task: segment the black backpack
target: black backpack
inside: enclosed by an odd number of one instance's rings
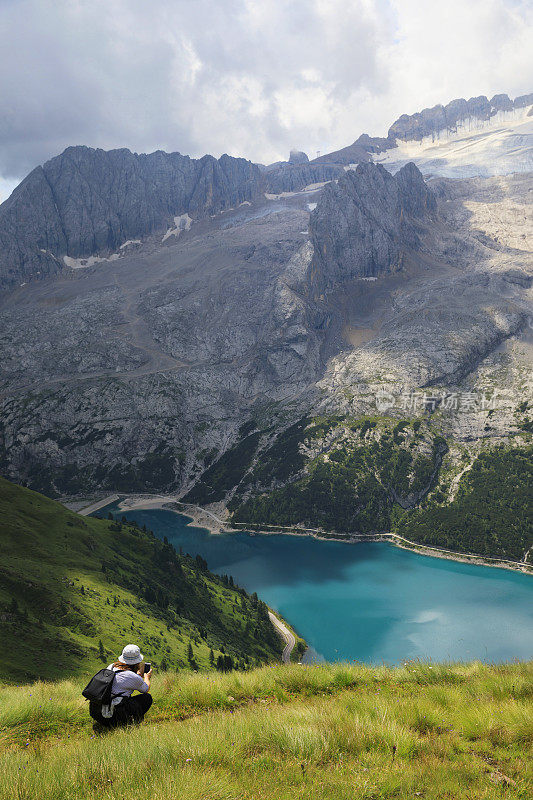
[[[112,694],[112,687],[114,678],[116,673],[112,670],[105,668],[95,674],[81,693],[87,700],[107,705],[111,704]]]

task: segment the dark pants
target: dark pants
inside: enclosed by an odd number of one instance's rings
[[[115,705],[113,716],[109,719],[102,717],[100,703],[90,703],[89,711],[92,718],[99,723],[107,727],[112,727],[123,726],[142,722],[145,714],[152,705],[152,697],[148,692],[131,697],[124,697],[119,705]]]

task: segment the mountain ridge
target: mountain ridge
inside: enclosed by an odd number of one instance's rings
[[[159,150],[149,154],[135,154],[125,148],[106,151],[81,145],[71,147],[33,170],[0,206],[0,290],[12,288],[18,283],[55,274],[69,267],[76,267],[78,260],[91,258],[103,261],[120,257],[122,247],[166,228],[171,231],[173,218],[199,219],[231,209],[267,194],[281,194],[301,191],[305,186],[338,180],[346,166],[371,161],[373,157],[394,150],[397,141],[420,140],[428,136],[436,136],[442,131],[455,131],[465,119],[489,120],[495,114],[524,108],[533,103],[533,93],[510,100],[506,94],[495,95],[490,101],[484,96],[457,100],[409,115],[404,114],[393,123],[386,138],[362,135],[350,146],[310,161],[296,153],[289,161],[262,167],[245,159],[222,155],[218,160],[208,154],[196,160],[177,152],[169,153]]]
[[[363,133],[350,145],[319,157],[310,163],[337,164],[346,165],[360,163],[371,159],[371,154],[381,154],[397,147],[397,141],[418,141],[428,136],[437,137],[441,131],[456,132],[463,121],[470,120],[488,121],[500,112],[504,113],[524,109],[533,104],[533,93],[519,95],[512,101],[506,93],[495,94],[491,100],[483,95],[467,100],[463,98],[454,99],[445,105],[439,104],[411,114],[402,114],[389,128],[386,137],[373,137]]]
[[[441,130],[456,131],[460,123],[468,119],[487,121],[500,112],[507,112],[525,108],[533,103],[533,93],[517,96],[513,102],[507,94],[495,94],[491,100],[483,95],[468,99],[460,98],[451,101],[445,106],[438,104],[431,108],[426,108],[411,115],[403,114],[393,123],[388,132],[388,139],[413,140],[418,140],[428,136],[437,135]]]
[[[225,155],[216,161],[211,155],[195,160],[177,153],[168,154],[158,151],[148,155],[133,154],[125,148],[108,151],[78,146],[70,148],[31,172],[0,207],[0,280],[13,282],[21,278],[26,279],[37,272],[47,276],[64,269],[63,256],[75,258],[113,252],[130,239],[151,234],[174,216],[190,212],[200,217],[252,200],[262,182],[259,168],[250,162]]]

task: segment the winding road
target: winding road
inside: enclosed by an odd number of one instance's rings
[[[282,654],[282,663],[290,663],[291,654],[296,644],[296,639],[293,633],[269,610],[269,618],[276,629],[280,634],[285,642],[286,643]]]

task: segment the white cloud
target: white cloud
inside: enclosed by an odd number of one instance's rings
[[[0,203],[4,202],[10,195],[13,190],[19,182],[17,179],[5,179],[0,176]]]
[[[265,162],[285,157],[291,147],[324,152],[349,144],[363,131],[381,135],[399,114],[457,97],[506,91],[512,96],[533,90],[533,8],[530,0],[448,0],[443,4],[416,0],[242,0],[82,0],[4,0],[0,4],[0,68],[5,79],[0,85],[0,175],[21,177],[30,169],[73,143],[147,151],[159,148],[197,155],[226,152]]]
[[[468,97],[485,94],[490,98],[494,93],[507,92],[512,96],[533,91],[533,5],[529,1],[525,3],[496,0],[450,0],[423,5],[415,0],[392,0],[398,22],[397,40],[386,45],[386,56],[391,66],[395,93],[402,100],[404,113],[411,113],[422,107],[448,101],[457,97]]]

